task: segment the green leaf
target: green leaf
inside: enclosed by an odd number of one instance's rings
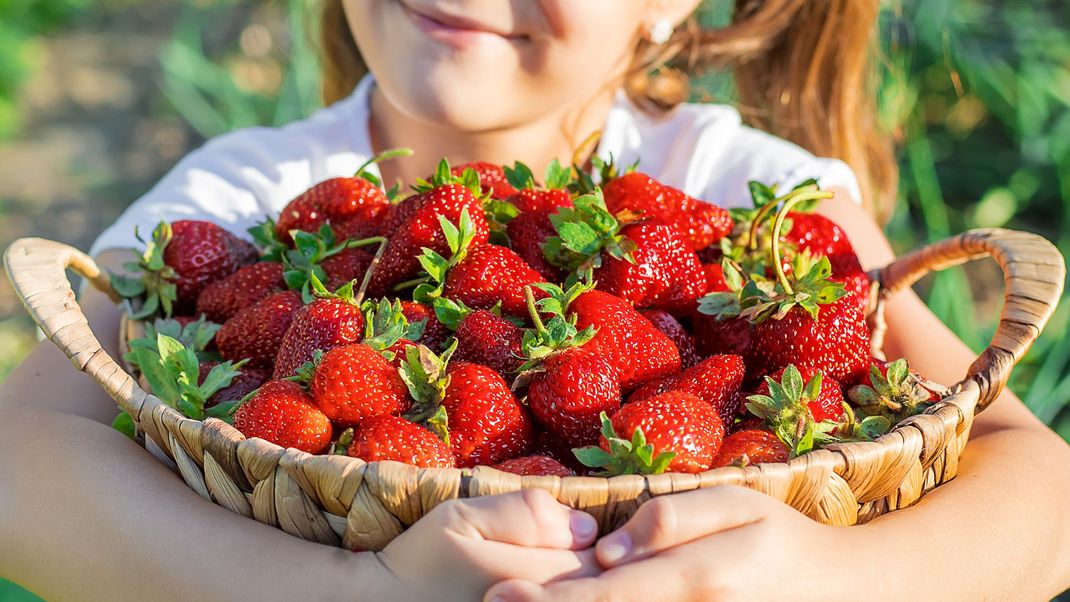
[[[233,414],[240,404],[240,400],[233,400],[220,403],[204,410],[205,416],[215,418],[223,421],[229,424],[233,424]]]
[[[544,181],[547,189],[563,189],[568,185],[571,179],[571,169],[563,167],[555,157],[547,167]]]
[[[134,278],[111,274],[110,283],[113,289],[123,298],[135,298],[145,294],[146,290],[144,282],[139,278]]]
[[[533,189],[536,185],[533,173],[528,166],[518,161],[512,167],[504,166],[503,169],[507,180],[512,187],[518,190],[529,189]]]
[[[606,466],[612,462],[613,458],[609,453],[597,446],[587,446],[589,447],[579,448],[572,450],[575,457],[585,466],[592,468],[600,468]]]
[[[776,195],[775,190],[760,182],[754,181],[748,182],[748,188],[755,208],[759,208],[771,202],[776,199]]]
[[[136,428],[132,417],[124,411],[119,414],[113,421],[111,425],[112,428],[132,439],[136,439]]]

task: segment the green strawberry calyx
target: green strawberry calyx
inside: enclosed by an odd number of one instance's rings
[[[312,300],[319,299],[337,299],[359,308],[362,304],[362,295],[355,292],[355,281],[350,281],[332,292],[328,290],[316,273],[313,271],[308,274]]]
[[[765,381],[769,389],[769,395],[756,394],[747,397],[746,409],[764,421],[777,436],[791,451],[792,457],[806,453],[820,446],[839,441],[832,433],[839,424],[833,421],[815,422],[807,404],[817,400],[820,393],[823,379],[823,373],[818,371],[808,382],[804,383],[800,372],[793,364],[785,368],[780,382],[766,375]]]
[[[284,268],[283,277],[288,289],[301,291],[303,300],[307,303],[314,298],[310,280],[314,274],[320,281],[327,280],[327,275],[321,264],[326,260],[337,255],[346,249],[377,245],[382,249],[387,241],[385,237],[371,237],[366,239],[337,241],[333,231],[329,223],[324,223],[315,234],[293,229],[290,233],[295,247],[286,251],[282,257]]]
[[[449,259],[424,246],[418,260],[428,277],[400,284],[395,289],[411,286],[414,282],[418,282],[413,294],[413,299],[419,302],[433,305],[435,300],[442,297],[447,276],[450,270],[466,258],[476,234],[476,229],[467,208],[462,210],[456,225],[443,216],[437,217],[450,253]]]
[[[290,247],[281,241],[278,237],[276,231],[276,224],[275,220],[269,217],[250,228],[246,231],[252,236],[254,242],[260,249],[261,261],[276,261],[281,262]]]
[[[436,354],[423,344],[405,348],[405,357],[398,371],[410,394],[415,402],[405,417],[412,422],[426,424],[437,415],[449,384],[449,377],[447,373],[448,364],[457,347],[457,339],[451,339],[446,349],[440,354]]]
[[[509,185],[518,190],[535,189],[539,187],[530,168],[522,162],[516,161],[513,167],[506,166],[502,167]],[[566,189],[572,177],[572,170],[562,166],[555,157],[547,167],[544,178],[544,188],[553,190]]]
[[[563,289],[551,283],[537,283],[524,288],[524,292],[528,310],[534,327],[523,331],[521,346],[521,354],[526,360],[519,370],[522,375],[530,376],[546,358],[562,351],[583,345],[592,339],[597,332],[592,325],[580,331],[576,326],[576,316],[568,313],[568,306],[578,296],[592,289],[594,285],[583,283],[577,283],[567,289]],[[532,286],[536,287],[548,295],[536,301]],[[548,315],[550,319],[544,320],[542,314]]]
[[[575,274],[580,280],[593,281],[593,272],[603,264],[605,257],[635,263],[633,254],[637,247],[634,241],[620,233],[623,224],[621,218],[628,218],[632,216],[614,216],[607,209],[601,190],[596,188],[594,192],[576,198],[573,207],[562,207],[548,217],[558,235],[549,237],[542,245],[544,255],[550,263]]]
[[[875,365],[871,364],[869,372],[869,384],[863,383],[850,388],[847,393],[848,398],[856,405],[860,414],[868,417],[883,416],[894,424],[910,416],[923,412],[935,403],[934,397],[939,398],[946,392],[943,387],[922,379],[910,371],[908,362],[904,357],[887,364],[886,375]]]
[[[353,177],[364,179],[378,187],[382,187],[383,183],[381,179],[367,170],[371,165],[380,163],[387,160],[400,157],[405,157],[413,155],[414,151],[408,148],[396,148],[387,150],[369,159],[359,166]]]
[[[140,254],[135,253],[136,260],[122,264],[124,268],[134,276],[126,276],[112,273],[110,279],[111,285],[118,295],[126,299],[142,299],[141,307],[131,313],[131,317],[140,320],[156,315],[171,316],[177,297],[177,288],[175,281],[179,277],[173,268],[165,263],[164,254],[173,237],[173,230],[169,223],[161,221],[153,231],[151,239],[145,242],[135,227],[135,238],[146,246]]]
[[[480,199],[483,195],[479,175],[475,169],[465,168],[460,176],[454,175],[447,160],[443,158],[438,164],[435,171],[430,180],[417,179],[416,184],[411,187],[415,193],[425,193],[440,187],[456,184],[464,186],[475,196]]]
[[[392,302],[387,298],[383,298],[379,302],[365,301],[361,308],[365,318],[365,328],[363,344],[367,345],[381,354],[389,361],[394,360],[394,353],[388,349],[403,338],[412,341],[418,340],[425,330],[427,320],[421,320],[410,323],[403,313],[401,301],[396,299]]]
[[[633,432],[630,440],[622,438],[617,434],[609,417],[605,412],[601,412],[600,417],[602,426],[601,434],[608,444],[609,452],[598,446],[590,446],[572,450],[574,454],[582,464],[591,468],[603,468],[601,472],[595,473],[599,476],[611,476],[627,474],[660,474],[666,471],[677,453],[669,451],[657,453],[653,445],[647,442],[642,429],[637,427]]]

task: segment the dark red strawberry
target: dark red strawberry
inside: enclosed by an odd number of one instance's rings
[[[499,304],[503,312],[514,317],[525,318],[528,314],[523,292],[525,286],[544,281],[543,277],[523,261],[516,253],[505,247],[484,244],[469,250],[465,258],[449,270],[444,285],[444,296],[474,309],[489,309]]]
[[[441,349],[450,335],[449,329],[439,321],[433,309],[420,303],[408,301],[401,301],[401,308],[402,312],[409,323],[424,322],[423,334],[415,342],[426,346],[436,352]]]
[[[429,189],[405,201],[409,208],[405,209],[406,214],[391,237],[370,282],[369,291],[373,296],[384,296],[392,287],[417,275],[421,268],[419,258],[425,248],[441,255],[448,255],[450,251],[442,226],[441,219],[453,224],[459,224],[463,213],[467,213],[473,227],[472,242],[477,245],[488,241],[489,229],[480,200],[464,185],[457,183],[439,183],[437,178]],[[453,182],[447,174],[443,182]]]
[[[313,454],[322,452],[331,442],[332,430],[330,422],[326,416],[312,404],[312,399],[297,382],[272,380],[260,387],[253,396],[240,405],[234,415],[234,427],[248,438],[257,437],[286,448],[293,448]]]
[[[454,166],[450,171],[454,176],[461,177],[466,169],[472,169],[478,174],[482,194],[498,200],[505,200],[518,191],[510,184],[502,167],[488,162],[477,161]]]
[[[571,446],[563,439],[548,431],[542,431],[538,436],[531,452],[534,455],[540,455],[550,457],[564,465],[577,474],[586,474],[587,468],[580,463],[573,452]]]
[[[380,415],[365,420],[355,432],[353,441],[346,452],[349,456],[359,458],[367,462],[384,461],[396,461],[424,468],[454,468],[454,457],[448,445],[433,432],[421,426],[400,417],[388,415]]]
[[[301,366],[312,359],[316,351],[327,351],[336,347],[359,342],[363,339],[365,319],[359,303],[353,296],[352,282],[333,294],[327,293],[321,285],[316,286],[318,298],[298,311],[283,338],[276,358],[274,378],[283,378],[295,375]],[[319,281],[314,279],[314,286]]]
[[[839,420],[843,414],[844,395],[840,383],[827,375],[823,375],[818,392],[815,397],[808,397],[804,399],[812,417],[817,422],[828,420]],[[810,367],[797,367],[803,382],[809,382],[820,372]],[[769,381],[764,379],[756,392],[760,395],[771,396]],[[770,378],[778,383],[783,382],[786,368],[775,372]]]
[[[624,300],[602,291],[595,290],[581,294],[568,307],[570,312],[575,312],[577,329],[595,328],[596,334],[585,346],[591,351],[603,357],[618,371],[622,391],[629,392],[645,383],[665,377],[680,371],[681,363],[679,352],[673,342]]]
[[[294,317],[304,306],[300,293],[293,291],[281,291],[268,296],[255,304],[240,311],[224,324],[216,336],[216,343],[222,357],[229,360],[249,359],[249,367],[272,369],[284,337]]]
[[[498,373],[486,366],[462,362],[452,362],[447,371],[448,379],[441,405],[448,417],[450,445],[459,467],[494,464],[526,453],[532,445],[534,438],[532,422],[526,411],[513,395],[506,383]]]
[[[593,444],[598,438],[600,413],[615,411],[621,404],[621,386],[617,373],[610,361],[588,348],[588,343],[584,346],[566,350],[550,356],[542,361],[541,370],[530,375],[527,399],[531,411],[546,430],[561,438],[570,446],[575,447]]]
[[[672,391],[680,391],[690,393],[702,399],[714,407],[725,424],[731,424],[741,405],[740,391],[743,383],[745,372],[743,359],[737,355],[714,355],[678,374],[645,385],[634,392],[629,398],[629,403]]]
[[[612,214],[628,211],[673,224],[689,242],[692,250],[702,250],[731,233],[733,226],[732,218],[724,209],[689,196],[679,190],[662,184],[642,173],[632,172],[609,180],[604,189],[606,204]]]
[[[239,401],[254,391],[270,379],[270,370],[242,367],[229,385],[219,390],[206,400],[205,408],[213,407],[222,403]],[[206,378],[213,367],[217,366],[218,362],[202,362],[200,366],[199,380],[198,384],[204,384]]]
[[[323,260],[320,264],[326,276],[325,285],[329,290],[335,290],[354,280],[360,281],[364,276],[375,255],[364,248],[347,248]]]
[[[775,463],[786,462],[790,456],[790,450],[779,440],[775,434],[767,430],[755,429],[737,431],[727,436],[712,464],[712,468],[718,468],[733,465],[747,465],[763,463]]]
[[[310,389],[315,405],[334,423],[343,427],[356,426],[369,417],[384,414],[400,414],[409,409],[411,403],[406,386],[399,375],[397,368],[371,347],[363,344],[353,344],[332,349],[324,353],[313,372]]]
[[[210,222],[194,220],[179,220],[170,225],[163,221],[153,232],[152,238],[135,261],[124,266],[136,275],[131,277],[113,276],[112,285],[121,296],[128,298],[143,299],[142,307],[132,316],[141,319],[160,313],[165,315],[193,313],[198,295],[211,283],[229,276],[243,266],[255,262],[259,256],[256,247]]]
[[[692,336],[677,319],[667,312],[660,310],[644,310],[639,312],[649,320],[660,331],[672,340],[680,353],[682,368],[689,368],[701,361],[697,350],[695,340]]]
[[[753,325],[745,319],[736,317],[732,318],[718,319],[717,317],[695,312],[691,317],[698,354],[705,356],[717,354],[731,354],[748,356],[750,351],[753,329]]]
[[[278,262],[260,262],[244,266],[232,274],[205,287],[197,299],[196,310],[198,314],[203,314],[211,321],[222,324],[231,318],[240,310],[250,306],[273,293],[284,290],[286,286],[283,277],[283,265]]]
[[[549,476],[566,477],[576,475],[572,470],[553,458],[541,455],[532,455],[509,459],[493,467],[502,471],[524,476]]]
[[[460,321],[455,334],[458,344],[454,357],[458,360],[487,365],[502,375],[515,373],[521,365],[521,344],[523,333],[519,327],[499,316],[483,309],[469,314]]]
[[[724,428],[716,411],[706,402],[691,394],[682,392],[669,392],[658,396],[625,405],[610,418],[603,418],[603,429],[598,448],[588,448],[576,451],[577,456],[587,466],[604,468],[606,474],[657,474],[663,472],[699,473],[710,468],[724,438]]]
[[[549,262],[544,255],[543,246],[550,237],[556,236],[557,232],[550,220],[549,213],[527,212],[520,214],[509,222],[506,230],[512,249],[532,268],[538,272],[548,281],[560,281],[564,279],[563,271]]]

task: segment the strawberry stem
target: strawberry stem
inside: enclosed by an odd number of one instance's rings
[[[787,295],[794,295],[794,290],[784,272],[780,252],[780,232],[788,214],[793,207],[803,202],[833,198],[833,193],[807,188],[788,193],[783,201],[783,206],[777,211],[775,220],[771,231],[772,245],[771,249],[774,269],[778,280]],[[766,206],[775,205],[775,201]]]
[[[389,159],[405,156],[410,156],[415,153],[412,149],[406,148],[388,149],[387,150],[369,159],[361,165],[355,173],[355,177],[363,177],[366,168],[373,164],[376,164]]]
[[[546,332],[546,328],[539,315],[532,289],[530,285],[524,287],[524,292],[526,304],[536,330],[541,334]]]
[[[378,237],[376,238],[366,239],[362,241],[356,241],[362,243],[366,241],[378,240],[379,246],[375,255],[369,265],[363,277],[355,297],[357,304],[360,304],[363,300],[371,280],[372,275],[376,269],[387,246],[388,240],[384,237]]]

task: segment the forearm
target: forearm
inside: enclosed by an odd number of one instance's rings
[[[0,420],[0,484],[0,575],[19,581],[49,600],[182,599],[382,599],[384,582],[373,557],[306,542],[223,509],[200,498],[159,462],[109,427],[70,415],[13,408]]]

